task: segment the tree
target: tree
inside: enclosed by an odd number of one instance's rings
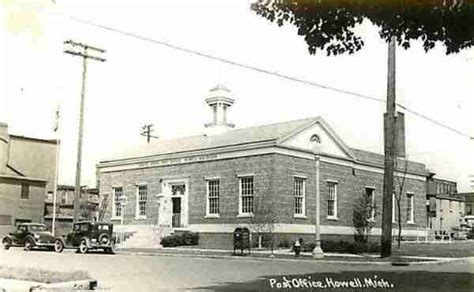
[[[355,229],[356,233],[355,240],[366,243],[371,230],[375,224],[376,211],[376,207],[374,203],[372,198],[368,194],[364,192],[355,200],[353,208],[353,225]]]
[[[274,208],[274,204],[269,201],[268,202],[265,200],[265,196],[261,197],[258,197],[254,205],[253,216],[249,219],[252,225],[252,229],[258,236],[258,248],[262,248],[262,240],[264,235],[267,234],[270,238],[270,245],[272,254],[273,254],[274,240],[274,235],[275,223],[278,222],[278,216]]]
[[[463,49],[469,48],[474,45],[474,1],[470,0],[278,0],[261,0],[252,4],[251,8],[259,15],[281,26],[285,24],[291,24],[297,27],[299,35],[303,36],[310,54],[315,54],[318,49],[326,51],[327,55],[351,54],[360,50],[364,44],[363,39],[354,32],[354,28],[365,19],[369,20],[380,29],[378,35],[388,43],[394,36],[399,45],[406,49],[410,47],[411,40],[422,40],[425,51],[433,49],[438,41],[445,46],[447,54],[456,53]]]
[[[395,50],[397,44],[405,49],[409,48],[412,41],[421,40],[426,52],[434,48],[436,43],[442,43],[446,49],[446,54],[451,54],[472,47],[474,43],[474,1],[470,0],[292,0],[259,0],[251,5],[251,9],[264,18],[281,26],[287,24],[296,26],[299,35],[303,36],[310,54],[314,54],[319,50],[325,51],[327,55],[351,54],[361,50],[364,44],[363,39],[354,32],[354,28],[366,18],[379,28],[379,34],[388,44],[387,110],[384,129],[384,179],[381,250],[381,257],[391,256],[392,230],[392,196],[394,189],[395,139]]]

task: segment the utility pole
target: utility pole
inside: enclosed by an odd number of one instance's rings
[[[396,97],[395,90],[395,75],[396,71],[395,62],[396,38],[392,36],[388,45],[388,57],[387,92],[386,112],[384,115],[384,173],[383,196],[382,230],[381,247],[381,257],[387,257],[391,255],[392,235],[392,210],[394,187],[394,172],[395,150],[395,101]]]
[[[77,154],[76,174],[75,183],[74,208],[74,222],[77,222],[78,218],[79,208],[79,199],[81,192],[81,174],[82,152],[83,125],[84,123],[84,111],[85,89],[87,69],[87,63],[88,59],[103,62],[107,59],[96,56],[90,55],[90,53],[96,53],[101,54],[105,53],[105,50],[70,40],[64,42],[64,45],[70,46],[64,50],[64,52],[73,56],[78,56],[82,58],[82,64],[83,68],[82,75],[81,98],[80,102],[79,125],[78,137]]]
[[[152,124],[145,124],[142,128],[140,135],[147,137],[147,143],[150,143],[150,139],[153,138],[159,139],[158,138],[158,136],[154,136],[150,134],[154,131],[153,129],[154,125]]]

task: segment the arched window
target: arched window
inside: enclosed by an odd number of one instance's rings
[[[321,142],[321,140],[319,136],[320,135],[314,134],[310,137],[310,141],[315,143],[320,144]]]

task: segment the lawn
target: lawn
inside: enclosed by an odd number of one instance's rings
[[[38,282],[43,283],[54,283],[65,282],[69,281],[91,279],[88,273],[83,271],[67,272],[61,272],[45,270],[34,268],[18,268],[14,267],[0,266],[0,278],[21,280]]]
[[[450,242],[418,243],[402,243],[400,250],[395,243],[392,247],[393,254],[405,256],[436,257],[470,257],[474,256],[474,241],[454,241]]]

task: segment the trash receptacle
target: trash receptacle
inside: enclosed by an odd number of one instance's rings
[[[244,248],[248,250],[250,255],[250,234],[249,229],[244,227],[244,228],[239,227],[234,230],[233,236],[234,242],[234,255],[236,254],[236,250],[240,249],[241,252],[240,255],[243,255]]]

